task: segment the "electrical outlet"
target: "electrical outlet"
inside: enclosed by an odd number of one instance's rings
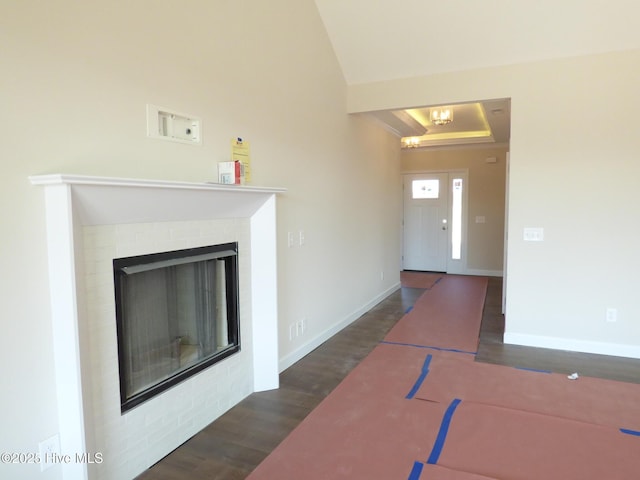
[[[56,463],[55,459],[60,457],[61,453],[60,448],[60,442],[59,435],[57,434],[48,439],[43,441],[39,443],[39,453],[40,459],[41,471],[45,471]]]
[[[295,324],[291,323],[289,327],[289,338],[291,342],[297,335],[296,332],[296,328]]]
[[[606,311],[606,321],[611,323],[617,321],[617,309],[613,308],[607,308]]]
[[[288,247],[291,248],[295,245],[294,236],[293,232],[288,232],[287,243],[288,241]]]
[[[305,244],[305,235],[304,231],[300,230],[299,233],[299,245],[302,246]]]

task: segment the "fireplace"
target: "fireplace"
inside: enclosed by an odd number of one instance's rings
[[[57,389],[58,421],[61,454],[69,455],[100,451],[106,460],[100,464],[68,463],[61,465],[63,479],[134,478],[254,391],[278,388],[276,236],[276,195],[286,190],[277,188],[55,174],[30,177],[32,184],[44,187],[53,342]],[[123,413],[120,394],[113,260],[237,242],[238,326],[242,349]]]
[[[122,413],[150,399],[193,375],[239,351],[240,347],[239,336],[237,242],[114,259],[113,263],[121,409]]]

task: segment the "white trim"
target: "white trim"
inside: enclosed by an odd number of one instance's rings
[[[567,351],[587,353],[640,359],[640,346],[636,345],[628,345],[573,339],[516,333],[504,333],[504,343],[508,344]]]
[[[70,454],[87,451],[85,415],[87,403],[83,394],[83,384],[91,379],[82,376],[83,369],[88,370],[79,361],[81,354],[80,327],[78,320],[78,300],[76,278],[76,260],[73,205],[71,186],[59,184],[50,186],[45,192],[48,251],[48,260],[54,355],[54,366],[56,373],[57,387],[58,423],[60,439],[60,449],[62,454]],[[87,465],[82,462],[71,462],[62,464],[62,479],[88,479]]]
[[[441,145],[428,144],[430,145],[424,145],[414,150],[426,150],[430,151],[439,150],[447,150],[474,149],[498,149],[509,148],[510,143],[479,142],[474,143]],[[403,152],[407,151],[408,152],[415,149],[402,149]]]
[[[468,168],[458,168],[454,169],[445,169],[427,170],[423,169],[415,170],[403,170],[400,175],[428,174],[451,173],[464,173],[468,174],[469,170]]]
[[[465,273],[465,274],[475,276],[503,277],[503,270],[493,270],[473,269],[467,269]]]
[[[251,287],[253,360],[254,374],[254,392],[279,388],[278,358],[278,326],[277,301],[276,214],[276,199],[274,194],[265,203],[250,219],[251,231],[250,243],[251,247]]]
[[[308,354],[337,333],[352,323],[373,307],[392,294],[396,291],[400,289],[400,283],[398,282],[350,314],[342,320],[336,323],[324,331],[282,358],[280,359],[279,366],[280,373]]]
[[[58,185],[69,185],[73,191],[74,213],[81,225],[104,225],[146,223],[160,221],[195,221],[216,218],[250,218],[271,195],[285,192],[285,189],[277,188],[154,180],[55,174],[28,177],[32,184],[47,187]]]
[[[502,298],[502,314],[506,316],[507,285],[508,259],[508,237],[509,215],[509,200],[510,178],[510,151],[507,151],[505,158],[505,197],[504,220],[503,247],[503,275]]]
[[[83,185],[115,186],[132,187],[164,188],[177,189],[220,191],[248,192],[261,193],[281,193],[286,192],[286,188],[274,187],[264,187],[244,185],[224,184],[209,182],[195,182],[173,181],[150,179],[140,179],[113,177],[92,176],[69,174],[49,174],[45,175],[35,175],[27,177],[33,185],[49,185],[60,184]]]

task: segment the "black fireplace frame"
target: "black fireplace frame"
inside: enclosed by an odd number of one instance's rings
[[[127,257],[113,259],[113,266],[115,293],[117,340],[121,410],[122,414],[178,384],[190,377],[234,354],[241,350],[240,333],[238,267],[238,242],[222,244]],[[124,318],[122,308],[122,300],[123,296],[121,279],[125,274],[124,268],[139,265],[150,264],[187,257],[196,257],[202,255],[213,254],[230,251],[235,253],[217,259],[225,262],[226,301],[227,311],[227,325],[229,341],[229,346],[204,358],[197,363],[169,377],[134,395],[127,397],[125,382],[123,378],[123,374],[125,367],[124,350]]]

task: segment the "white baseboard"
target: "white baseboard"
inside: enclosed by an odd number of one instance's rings
[[[286,355],[279,360],[279,372],[283,371],[305,356],[341,330],[349,325],[359,318],[373,307],[400,288],[400,283],[396,283],[356,310],[340,321],[336,323],[320,334],[311,339],[292,352]]]
[[[569,351],[631,358],[640,359],[640,346],[634,345],[619,344],[591,341],[534,335],[515,333],[504,333],[504,343],[509,344]]]
[[[503,277],[503,271],[501,270],[492,270],[472,269],[467,269],[465,273],[465,274],[469,275],[478,276]]]

